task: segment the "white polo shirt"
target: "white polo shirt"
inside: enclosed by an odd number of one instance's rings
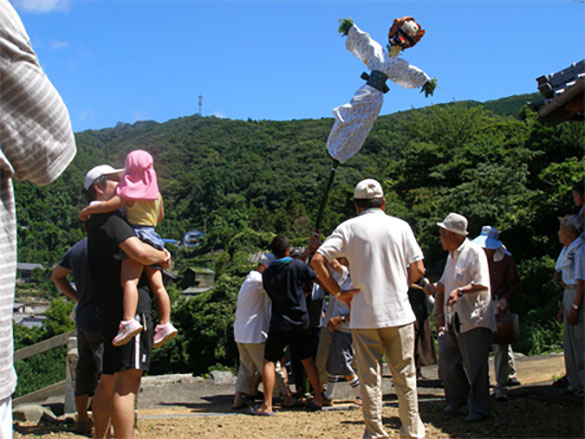
[[[360,288],[360,293],[354,295],[351,304],[350,327],[361,329],[391,327],[400,326],[414,322],[415,317],[408,299],[408,277],[407,266],[415,262],[423,259],[423,254],[409,226],[405,221],[387,215],[380,209],[367,209],[358,216],[342,223],[325,241],[317,251],[329,261],[342,256],[348,258],[353,288]]]
[[[271,301],[263,287],[262,280],[262,275],[260,272],[253,270],[247,276],[240,289],[238,294],[235,318],[234,323],[234,338],[237,343],[262,343],[266,341],[269,327],[271,311]]]
[[[446,314],[457,312],[461,324],[460,332],[465,332],[478,327],[485,327],[496,331],[495,312],[491,296],[488,260],[483,249],[466,238],[456,250],[449,253],[443,274],[439,282],[444,286],[444,305]],[[466,286],[470,284],[485,286],[487,289],[465,294],[459,298],[454,307],[447,307],[446,305],[450,292],[457,288]]]

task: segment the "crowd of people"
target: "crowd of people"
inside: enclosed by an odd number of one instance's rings
[[[246,361],[246,350],[238,343],[240,360],[234,408],[244,407],[241,391],[247,386],[255,392],[259,374],[264,382],[264,403],[250,408],[253,415],[273,416],[272,404],[275,364],[283,387],[288,389],[284,346],[299,352],[312,386],[312,400],[290,399],[292,392],[287,389],[283,407],[304,406],[314,411],[332,403],[334,386],[343,376],[355,390],[355,403],[362,406],[366,438],[389,437],[382,423],[382,361],[385,356],[398,399],[402,437],[423,438],[426,432],[418,413],[417,382],[421,365],[433,364],[436,360],[428,317],[430,307],[437,325],[439,376],[445,391],[446,404],[442,412],[447,416],[456,415],[463,407],[467,407],[466,422],[479,422],[490,417],[489,352],[493,351],[496,382],[493,395],[497,401],[507,401],[509,387],[519,385],[511,342],[515,341],[510,326],[498,329],[496,321],[509,321],[510,306],[520,293],[522,285],[509,249],[500,241],[498,230],[488,225],[482,227],[480,235],[468,240],[468,221],[463,215],[451,213],[437,225],[442,248],[448,253],[441,279],[431,284],[425,277],[424,257],[409,224],[386,214],[384,193],[378,181],[367,178],[356,185],[354,195],[356,217],[342,222],[322,244],[314,233],[301,260],[291,258],[288,240],[283,236],[275,237],[271,245],[272,253],[264,255],[258,270],[250,273],[239,293],[236,313],[235,334],[252,330],[266,345],[263,363]],[[564,246],[556,265],[555,279],[562,283],[565,290],[558,318],[563,322],[567,388],[579,398],[583,398],[583,292],[585,253],[582,237],[584,227],[582,186],[576,184],[572,193],[581,211],[560,218],[559,241]],[[309,310],[312,302],[328,298],[322,305],[322,328],[316,350],[309,325]],[[250,277],[255,277],[255,294],[250,297],[248,285]],[[261,297],[262,309],[249,305]],[[504,333],[494,343],[493,334],[497,331]],[[316,374],[311,350],[317,365]],[[304,383],[294,382],[297,389]]]

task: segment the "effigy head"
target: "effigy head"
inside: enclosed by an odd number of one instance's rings
[[[396,18],[389,30],[388,38],[390,54],[391,56],[395,56],[402,50],[413,47],[417,44],[425,33],[425,32],[417,22],[411,17],[404,17],[400,18]]]

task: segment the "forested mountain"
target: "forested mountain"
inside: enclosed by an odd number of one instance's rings
[[[536,122],[536,114],[523,107],[527,101],[540,99],[538,94],[517,96],[489,102],[457,102],[380,116],[360,153],[339,167],[324,215],[323,230],[325,235],[343,220],[355,215],[351,199],[355,182],[370,176],[383,182],[389,213],[409,221],[422,248],[431,277],[439,275],[446,257],[439,243],[436,223],[452,211],[468,216],[471,238],[477,235],[484,224],[496,226],[521,269],[525,294],[515,305],[532,324],[546,327],[555,314],[558,297],[550,283],[554,261],[560,249],[557,236],[558,216],[575,211],[569,187],[585,177],[583,154],[585,145],[583,123],[566,123],[551,128]],[[122,168],[126,154],[135,148],[145,149],[153,155],[167,214],[158,231],[163,237],[179,239],[185,231],[195,228],[206,231],[205,243],[195,254],[202,255],[211,250],[227,249],[226,256],[206,259],[220,278],[212,295],[189,307],[208,306],[211,299],[220,304],[222,296],[229,303],[221,312],[232,312],[241,277],[247,269],[245,253],[263,248],[272,233],[283,233],[301,243],[308,238],[329,172],[331,161],[324,146],[334,119],[278,121],[244,121],[191,116],[160,123],[147,121],[76,133],[78,155],[62,177],[48,187],[38,188],[26,183],[16,183],[19,250],[19,260],[52,266],[82,234],[78,213],[84,204],[81,190],[85,171],[101,162]],[[526,351],[543,341],[527,340]],[[230,322],[221,323],[225,338]]]

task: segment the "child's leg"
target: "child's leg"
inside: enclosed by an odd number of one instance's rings
[[[124,320],[127,321],[132,320],[136,314],[138,299],[138,294],[137,285],[143,269],[143,265],[128,257],[122,261],[121,272],[121,282],[123,289]]]
[[[150,288],[156,300],[159,317],[159,325],[164,325],[170,322],[171,306],[169,297],[163,283],[162,274],[161,270],[151,267],[145,267],[145,271],[147,276]]]
[[[352,375],[348,375],[344,376],[346,380],[354,390],[356,398],[361,399],[360,387],[360,383],[359,378],[356,373]]]

